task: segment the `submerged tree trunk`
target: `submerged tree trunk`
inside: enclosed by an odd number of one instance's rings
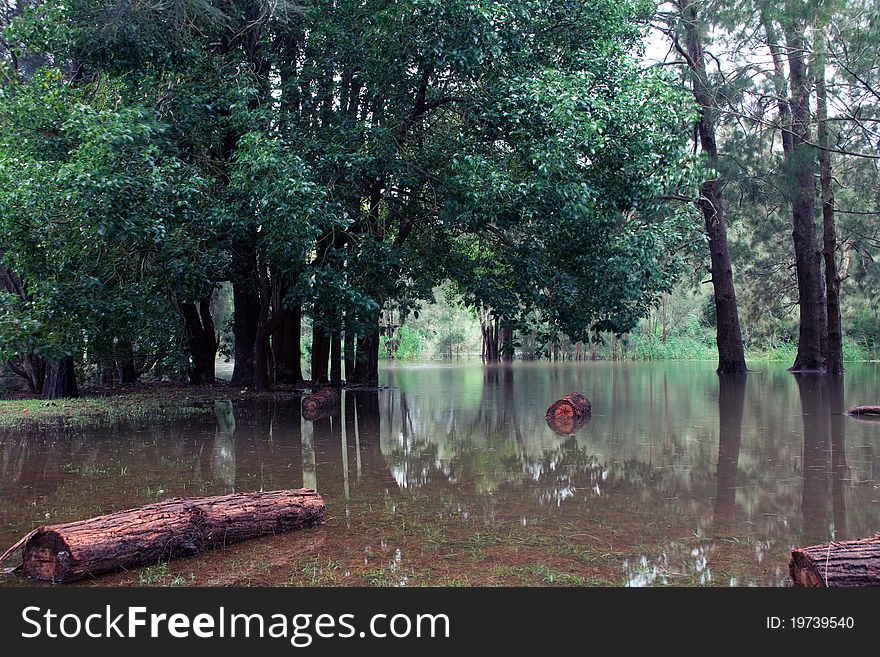
[[[344,370],[344,376],[347,381],[353,381],[355,374],[355,337],[354,333],[351,329],[347,328],[345,332],[343,344]]]
[[[698,205],[702,213],[709,244],[712,280],[716,315],[716,340],[719,358],[717,372],[721,374],[741,374],[747,372],[742,340],[729,247],[726,232],[726,224],[720,180],[714,178],[703,183]],[[681,0],[680,4],[685,28],[687,60],[693,77],[693,94],[700,108],[700,118],[697,125],[701,147],[713,169],[717,171],[718,153],[716,141],[714,113],[715,105],[707,80],[703,50],[700,41],[695,7],[691,0]],[[665,297],[664,296],[663,319],[663,342],[666,337]]]
[[[819,154],[823,225],[823,253],[825,272],[826,337],[824,354],[826,359],[826,371],[833,376],[840,376],[844,373],[842,346],[842,335],[840,301],[840,277],[836,259],[837,243],[833,183],[833,174],[830,149],[831,145],[828,125],[826,84],[825,83],[825,35],[819,31],[816,40],[815,76],[816,84]]]
[[[815,218],[815,180],[814,149],[809,144],[810,98],[810,77],[806,69],[804,27],[793,21],[785,31],[787,55],[791,82],[791,146],[786,158],[787,173],[792,185],[792,207],[793,239],[798,287],[800,318],[798,349],[791,371],[818,371],[823,369],[822,344],[823,307],[820,255],[817,244]]]
[[[260,311],[260,301],[256,280],[256,262],[254,247],[242,241],[235,243],[232,248],[233,256],[234,280],[232,281],[233,297],[234,368],[231,381],[234,386],[249,386],[253,384],[254,372],[253,355]]]
[[[273,336],[272,346],[275,364],[275,382],[293,384],[303,380],[301,361],[301,328],[302,314],[301,305],[297,302],[289,311],[282,322],[280,327]]]
[[[77,398],[79,395],[74,366],[73,356],[66,356],[55,362],[48,363],[46,367],[42,398],[48,400],[67,398]]]
[[[340,386],[342,381],[342,372],[341,335],[338,331],[334,331],[331,335],[330,340],[330,383],[335,386]]]
[[[364,335],[358,337],[356,350],[357,354],[354,379],[356,383],[372,386],[378,385],[379,337],[379,316],[376,312],[370,319],[367,331]]]
[[[331,344],[331,335],[325,330],[320,322],[323,318],[320,316],[316,316],[313,323],[312,334],[311,365],[311,372],[310,379],[314,382],[326,383],[329,379],[329,363]]]

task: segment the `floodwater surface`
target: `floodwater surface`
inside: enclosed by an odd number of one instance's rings
[[[851,364],[843,389],[815,376],[793,376],[780,365],[764,365],[744,379],[718,379],[711,364],[545,363],[487,366],[471,363],[384,366],[380,392],[345,392],[339,414],[313,422],[302,419],[298,400],[250,402],[236,400],[236,388],[202,417],[99,429],[0,433],[0,551],[36,526],[71,521],[168,498],[308,486],[324,495],[328,520],[323,526],[233,545],[203,555],[85,581],[84,585],[645,585],[786,586],[791,547],[870,536],[880,530],[880,425],[844,416],[850,406],[880,401],[880,367],[875,364]],[[593,403],[592,419],[572,435],[556,433],[543,418],[548,404],[571,391],[582,391]],[[0,584],[29,584],[23,578],[6,575]]]

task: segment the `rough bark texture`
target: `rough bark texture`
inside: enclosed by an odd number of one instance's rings
[[[46,366],[42,398],[48,400],[67,398],[77,398],[79,395],[74,366],[74,362],[72,356],[66,356],[57,361]]]
[[[358,338],[357,343],[355,371],[354,381],[359,384],[371,386],[378,385],[379,338],[378,321],[378,316],[375,316],[375,322],[370,323],[377,327],[363,336]]]
[[[190,382],[197,385],[212,385],[215,380],[215,362],[218,345],[218,341],[210,308],[210,299],[203,299],[198,307],[193,303],[178,303],[179,308],[184,321],[192,363],[189,374]]]
[[[273,336],[272,346],[275,364],[275,382],[288,384],[297,383],[303,379],[301,363],[301,328],[302,312],[300,304],[296,304],[291,307],[289,314],[284,319],[281,326]]]
[[[322,523],[326,517],[323,499],[310,488],[183,499],[178,498],[76,522],[37,528],[5,553],[0,560],[7,558],[19,547],[23,548],[22,556],[24,573],[31,578],[56,582],[68,582],[116,570],[150,564],[177,557],[194,555],[226,544]]]
[[[825,309],[826,319],[825,362],[827,373],[838,378],[844,374],[840,301],[840,277],[836,260],[837,244],[832,162],[830,149],[831,143],[828,125],[827,95],[825,80],[825,41],[820,29],[816,43],[816,87],[819,152],[820,178],[823,224],[823,255],[825,270]]]
[[[880,534],[872,538],[826,544],[794,549],[790,557],[789,571],[793,581],[797,586],[812,587],[857,587],[880,586]]]
[[[786,167],[792,186],[791,199],[794,245],[800,315],[798,351],[791,371],[818,371],[824,368],[822,353],[822,335],[824,304],[819,250],[816,237],[815,212],[815,171],[813,146],[809,145],[810,119],[810,77],[807,71],[804,54],[807,50],[803,26],[793,22],[785,31],[791,86],[791,147],[786,156]]]
[[[703,182],[698,205],[703,215],[710,253],[711,270],[716,316],[716,338],[719,360],[717,371],[723,374],[741,374],[747,372],[727,235],[721,183],[717,178]],[[689,0],[681,0],[681,6],[685,29],[687,59],[693,78],[693,94],[700,108],[700,116],[697,126],[701,147],[713,169],[717,169],[718,152],[716,141],[714,117],[714,101],[707,83],[704,54],[699,36],[695,5]],[[664,297],[664,325],[663,334],[665,342],[665,301]]]
[[[574,392],[566,395],[552,404],[548,409],[545,417],[549,427],[558,433],[567,435],[573,433],[588,422],[591,414],[591,404],[586,396],[578,392]]]

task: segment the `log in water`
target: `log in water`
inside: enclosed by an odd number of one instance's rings
[[[325,506],[322,498],[312,489],[295,489],[265,492],[237,493],[214,497],[178,498],[75,522],[37,528],[0,556],[1,562],[21,547],[23,572],[30,578],[62,583],[121,569],[150,564],[178,557],[194,555],[227,544],[322,523],[325,518]]]
[[[329,388],[322,388],[318,391],[304,397],[302,405],[303,414],[308,413],[315,413],[318,411],[336,408],[339,404],[339,389]]]
[[[552,404],[548,409],[545,418],[551,429],[558,433],[565,434],[572,434],[588,422],[591,411],[591,404],[586,396],[578,392],[574,392],[566,395]]]
[[[850,541],[838,542],[796,549],[792,551],[789,566],[789,572],[796,585],[807,587],[857,587],[880,586],[880,533],[872,538]]]
[[[850,409],[849,414],[856,416],[876,416],[880,417],[880,406],[865,405],[861,406],[857,406]]]

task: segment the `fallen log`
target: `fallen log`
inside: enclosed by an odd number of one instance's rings
[[[558,433],[568,435],[573,433],[587,422],[591,412],[591,404],[586,396],[578,392],[574,392],[566,395],[549,406],[545,418],[549,427]]]
[[[302,401],[302,407],[303,415],[308,419],[308,415],[317,416],[319,411],[334,409],[339,405],[339,391],[333,387],[325,387],[317,391],[304,397]]]
[[[880,533],[872,538],[850,541],[838,542],[794,549],[791,555],[789,566],[790,576],[796,585],[806,587],[865,587],[880,586]]]
[[[862,405],[864,406],[857,406],[850,409],[849,414],[856,416],[880,416],[880,406]]]
[[[196,554],[231,543],[322,523],[325,518],[325,506],[322,498],[311,488],[265,492],[237,493],[213,497],[191,498],[175,498],[137,508],[112,513],[80,521],[36,528],[0,556],[0,562],[7,560],[17,549],[22,548],[22,569],[28,578],[64,583],[104,573]]]

